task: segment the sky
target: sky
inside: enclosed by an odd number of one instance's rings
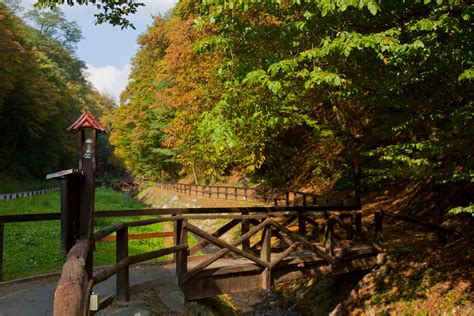
[[[113,27],[107,24],[97,25],[94,24],[95,20],[94,14],[98,12],[93,6],[73,6],[63,5],[60,7],[64,12],[69,21],[76,21],[81,29],[84,38],[78,45],[76,55],[87,64],[87,68],[86,75],[89,81],[102,93],[112,96],[118,102],[120,93],[126,86],[131,67],[131,60],[135,54],[138,48],[136,41],[138,36],[146,31],[147,26],[151,25],[153,21],[152,17],[166,12],[174,6],[177,0],[139,0],[146,5],[141,7],[135,15],[131,16],[129,20],[134,24],[136,30],[130,29],[121,30],[120,27]],[[36,1],[34,0],[22,0],[22,6],[28,11]]]

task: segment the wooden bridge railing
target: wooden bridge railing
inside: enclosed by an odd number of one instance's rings
[[[114,224],[94,234],[94,241],[99,241],[115,232],[116,254],[116,263],[111,268],[94,273],[87,269],[87,254],[92,244],[84,240],[79,240],[69,253],[58,287],[57,299],[67,303],[72,308],[72,302],[78,302],[73,315],[86,314],[90,311],[83,306],[88,306],[90,296],[93,286],[117,274],[117,295],[119,299],[127,300],[129,296],[128,272],[130,265],[174,253],[176,260],[176,270],[181,285],[189,292],[194,279],[219,259],[227,257],[231,254],[244,258],[254,265],[261,275],[262,287],[267,289],[275,282],[271,272],[289,264],[290,256],[296,251],[305,251],[313,254],[328,265],[338,265],[339,260],[350,250],[346,240],[358,241],[378,251],[383,251],[383,230],[382,223],[385,216],[419,225],[440,234],[440,241],[454,231],[437,225],[423,222],[412,218],[387,212],[376,212],[373,223],[363,228],[362,213],[355,206],[341,206],[276,207],[210,208],[122,210],[104,211],[95,212],[95,218],[148,215],[161,216],[144,220]],[[174,246],[132,256],[128,252],[129,228],[154,224],[161,222],[173,222]],[[60,220],[60,213],[44,213],[46,214],[10,215],[0,216],[0,260],[3,253],[3,228],[6,223],[35,221],[40,220]],[[221,249],[214,253],[206,253],[201,262],[190,269],[187,263],[190,257],[202,255],[206,247],[211,244]],[[225,221],[213,231],[206,231],[196,223],[203,220],[218,220]],[[230,241],[223,239],[223,235],[240,225],[239,233]],[[196,235],[200,241],[193,245],[188,245],[188,234]],[[169,237],[170,233],[165,233],[162,237]]]
[[[287,256],[300,247],[311,251],[331,264],[336,262],[334,255],[334,241],[337,235],[333,232],[335,225],[319,223],[311,218],[317,213],[329,223],[341,224],[341,220],[329,215],[328,211],[312,207],[312,211],[293,207],[258,207],[256,208],[218,208],[196,209],[164,209],[125,211],[108,211],[96,212],[96,217],[116,216],[119,212],[122,216],[138,215],[147,211],[162,216],[144,220],[118,223],[107,227],[95,233],[92,240],[99,241],[115,232],[116,250],[116,262],[114,266],[97,272],[88,271],[86,263],[89,247],[93,244],[82,240],[77,242],[68,255],[55,296],[55,315],[84,315],[88,313],[89,299],[94,286],[116,274],[116,295],[119,300],[128,300],[130,295],[129,278],[129,267],[134,264],[175,253],[176,271],[181,284],[187,282],[211,264],[231,252],[248,259],[262,269],[262,275],[266,275],[263,287],[268,289],[271,285],[271,271],[284,260]],[[131,256],[128,252],[128,228],[155,224],[163,222],[174,222],[174,246]],[[285,227],[300,218],[305,218],[307,223],[325,231],[325,246],[316,245],[305,237]],[[221,248],[217,253],[210,255],[190,271],[186,270],[188,258],[197,254],[211,243]],[[223,220],[228,221],[211,234],[191,223],[203,220]],[[288,248],[282,251],[276,259],[270,256],[274,250],[271,241],[272,235],[288,243]],[[239,223],[241,235],[230,243],[219,238]],[[354,214],[361,214],[356,210],[347,208],[338,212],[342,217],[347,216],[355,220]],[[187,242],[189,232],[202,239],[190,248]],[[259,241],[251,238],[262,231],[262,237]]]
[[[383,220],[385,216],[390,217],[396,220],[409,223],[414,225],[419,226],[436,233],[438,237],[438,241],[443,244],[446,243],[447,237],[449,235],[456,235],[455,230],[450,228],[443,227],[443,226],[431,223],[425,222],[415,218],[394,213],[386,211],[379,211],[375,213],[375,220],[374,220],[376,235],[376,241],[379,243],[383,241]]]
[[[157,185],[160,189],[174,191],[178,193],[200,195],[212,198],[228,199],[269,203],[273,203],[274,206],[289,206],[326,205],[360,205],[357,192],[342,192],[335,194],[318,195],[313,193],[304,192],[295,190],[283,191],[275,189],[262,189],[247,187],[224,186],[210,185],[202,185],[175,183],[158,183]]]

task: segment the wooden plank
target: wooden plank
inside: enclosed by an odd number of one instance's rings
[[[227,223],[223,226],[222,226],[212,234],[213,236],[218,237],[222,236],[224,234],[241,222],[241,221],[237,219],[233,219]],[[206,247],[208,244],[209,246],[209,241],[205,240],[201,240],[188,251],[191,256],[195,254],[199,251]]]
[[[42,221],[59,220],[61,219],[61,215],[58,211],[53,213],[48,213],[26,214],[4,215],[0,216],[0,223],[26,222]]]
[[[117,223],[109,226],[94,234],[94,240],[97,241],[113,233],[126,227],[127,227],[127,224],[125,223]]]
[[[273,269],[290,254],[294,251],[300,246],[301,246],[301,243],[297,242],[296,242],[294,243],[293,243],[284,251],[280,254],[273,260],[272,260],[270,265],[270,269]]]
[[[61,178],[66,177],[64,176],[75,175],[82,176],[83,174],[83,172],[77,169],[66,169],[68,170],[64,170],[46,175],[46,180]]]
[[[182,282],[184,283],[198,274],[208,266],[217,260],[225,255],[231,251],[226,248],[225,249],[221,249],[217,252],[193,268],[193,270],[189,272],[183,277]],[[245,240],[250,238],[257,233],[264,227],[269,224],[271,220],[267,219],[254,227],[248,232],[240,237],[236,240],[231,243],[233,246],[237,246]]]
[[[268,267],[269,265],[268,263],[242,250],[215,237],[208,233],[201,230],[194,225],[188,224],[187,229],[191,232],[199,236],[208,240],[214,244],[222,248],[226,248],[231,251],[244,257],[254,262],[263,267]]]
[[[180,245],[139,254],[137,255],[127,257],[116,264],[110,268],[102,270],[94,275],[94,284],[98,284],[106,280],[115,274],[121,268],[142,262],[160,257],[174,253],[182,250],[186,250],[188,246],[187,244],[182,244],[184,245]]]
[[[130,265],[136,264],[142,262],[161,257],[174,253],[182,251],[187,250],[188,246],[188,244],[182,244],[178,245],[166,248],[148,252],[128,257],[129,259],[130,257]]]
[[[281,230],[287,234],[289,238],[299,242],[309,250],[314,252],[331,263],[336,263],[335,259],[329,256],[323,251],[302,237],[292,232],[285,227],[279,224],[272,220],[271,223],[274,226],[278,229]]]
[[[155,238],[172,237],[174,236],[174,232],[152,232],[154,233],[150,233],[130,234],[128,235],[128,239],[131,240],[144,239]],[[107,236],[95,241],[98,242],[113,242],[116,240],[116,236]]]

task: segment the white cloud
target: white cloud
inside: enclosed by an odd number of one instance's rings
[[[129,75],[131,70],[131,65],[127,64],[120,68],[110,65],[102,67],[96,67],[87,63],[86,77],[93,85],[99,92],[113,96],[117,103],[119,102],[120,94],[125,88],[127,84]]]

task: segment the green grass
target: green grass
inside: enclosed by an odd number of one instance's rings
[[[43,221],[42,222],[20,223],[5,223],[4,256],[4,280],[12,279],[60,270],[64,261],[64,257],[60,252],[60,221]],[[0,201],[0,215],[13,214],[25,214],[51,212],[59,212],[60,198],[59,193],[52,193],[43,195],[8,201]],[[118,192],[108,189],[96,189],[96,210],[119,210],[147,208],[143,204]],[[94,253],[94,266],[113,264],[115,260],[115,242],[102,242],[97,244]],[[152,238],[154,239],[134,240],[129,240],[129,253],[132,255],[162,248],[166,245],[164,238]],[[137,216],[133,217],[111,218],[96,219],[95,226],[95,231],[115,223],[150,218],[150,216]],[[128,234],[163,231],[163,223],[131,228]],[[169,239],[167,245],[172,244]],[[166,230],[170,230],[170,224]]]

